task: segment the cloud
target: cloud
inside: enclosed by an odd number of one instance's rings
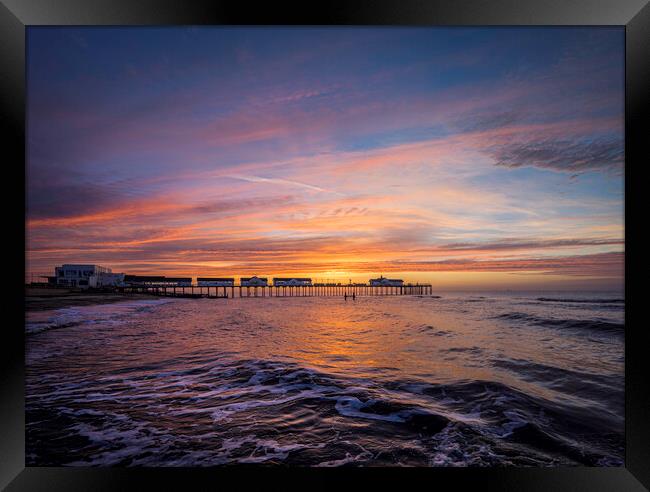
[[[458,128],[463,132],[481,132],[509,126],[524,120],[522,112],[518,110],[501,111],[490,107],[491,111],[483,111],[472,114],[466,114],[461,118],[456,121],[453,125]]]
[[[88,183],[60,182],[61,183],[51,182],[31,186],[28,191],[28,209],[29,217],[33,219],[59,218],[77,215],[82,211],[86,213],[96,212],[121,202],[126,199],[126,195],[115,188]]]
[[[234,213],[240,215],[245,211],[259,207],[278,207],[292,202],[293,198],[287,195],[277,195],[272,197],[256,198],[227,199],[196,203],[186,203],[184,195],[180,193],[176,195],[159,195],[136,200],[124,200],[119,202],[101,201],[97,203],[92,211],[70,215],[60,215],[30,218],[27,222],[29,228],[47,228],[86,227],[86,233],[96,227],[103,229],[108,225],[114,225],[113,231],[118,231],[129,226],[134,225],[141,230],[152,224],[165,224],[175,220],[186,219],[196,223],[221,215]],[[111,237],[104,231],[104,238]]]
[[[582,239],[558,239],[544,240],[540,239],[530,240],[506,239],[493,242],[463,243],[455,243],[443,245],[439,247],[440,250],[461,251],[491,251],[529,249],[541,249],[571,247],[615,245],[624,244],[624,240],[613,238],[599,239],[586,238]]]
[[[571,277],[601,277],[622,278],[624,267],[624,252],[583,255],[574,255],[551,258],[524,258],[493,260],[462,259],[431,261],[368,261],[352,260],[342,261],[342,258],[333,256],[320,259],[298,257],[291,255],[286,256],[276,253],[244,258],[236,255],[219,257],[207,255],[176,255],[153,257],[148,257],[136,254],[124,256],[110,264],[120,265],[127,271],[135,273],[144,273],[140,266],[143,262],[143,258],[147,258],[146,271],[151,272],[162,271],[194,276],[204,274],[242,275],[262,272],[266,274],[310,272],[313,276],[334,270],[343,271],[353,275],[360,275],[381,272],[391,272],[400,273],[408,278],[410,273],[432,273],[443,272],[472,273],[487,272],[509,274],[561,275]],[[86,257],[91,261],[102,262],[106,260],[106,251],[91,252]]]
[[[621,171],[624,162],[623,141],[621,137],[602,137],[590,140],[554,139],[528,142],[515,142],[499,145],[486,150],[495,160],[497,165],[510,168],[530,167],[530,166],[575,174],[588,171],[597,171],[604,170]]]
[[[425,271],[429,272],[442,271],[487,272],[523,272],[567,275],[572,276],[602,276],[621,277],[624,269],[624,252],[609,252],[584,255],[574,255],[558,257],[539,257],[491,260],[457,259],[423,262],[395,262],[386,265],[385,271]]]

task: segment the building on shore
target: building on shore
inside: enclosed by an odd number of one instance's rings
[[[54,276],[47,276],[48,284],[63,287],[77,288],[86,289],[91,287],[91,281],[96,284],[98,278],[105,276],[109,276],[113,273],[110,268],[98,265],[90,264],[62,264],[64,265],[55,267]]]
[[[94,275],[89,278],[89,288],[95,288],[120,287],[124,285],[125,274],[121,273],[101,273],[98,275]]]
[[[192,287],[192,277],[175,277],[155,276],[125,275],[123,281],[125,286],[134,287]]]
[[[369,282],[370,286],[403,286],[405,282],[401,279],[389,279],[382,276],[376,279],[370,279]]]
[[[230,287],[234,286],[234,278],[219,278],[197,277],[197,285],[200,287],[208,287],[212,286],[223,287]]]
[[[311,278],[273,278],[273,285],[277,287],[280,286],[311,286],[312,282]]]
[[[255,276],[247,278],[243,277],[240,280],[241,286],[249,287],[253,287],[268,286],[268,278],[262,278]]]

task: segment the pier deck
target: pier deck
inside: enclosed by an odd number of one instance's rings
[[[393,296],[416,295],[432,295],[432,286],[428,284],[419,284],[417,285],[388,286],[353,285],[299,286],[256,286],[252,287],[242,286],[175,286],[162,287],[150,286],[140,286],[120,287],[118,291],[128,293],[139,293],[171,297],[204,298],[253,298],[276,297],[343,297],[344,295],[360,297],[365,296]]]

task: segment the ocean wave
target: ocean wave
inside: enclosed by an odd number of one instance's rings
[[[119,324],[128,319],[134,314],[150,312],[155,307],[172,301],[168,299],[160,299],[146,300],[142,299],[106,304],[72,307],[32,312],[27,313],[25,328],[26,335],[35,334],[54,329],[68,328],[78,326],[86,326],[99,325],[106,326]]]
[[[431,325],[424,325],[420,327],[416,330],[420,333],[426,333],[430,334],[434,336],[453,336],[452,331],[439,329]]]
[[[552,298],[540,297],[535,300],[542,302],[570,303],[578,303],[601,304],[624,304],[626,300],[617,298],[597,298],[591,299],[563,298]]]
[[[597,319],[567,319],[547,318],[535,316],[527,313],[519,312],[502,313],[493,318],[497,319],[515,321],[522,321],[529,325],[553,328],[603,332],[615,334],[623,334],[625,327],[624,323],[619,323]]]
[[[591,464],[613,455],[597,443],[608,427],[601,422],[594,428],[581,423],[578,415],[569,421],[559,403],[528,395],[501,382],[467,381],[445,384],[397,380],[385,385],[363,379],[335,376],[288,362],[257,360],[228,360],[208,365],[192,373],[171,372],[139,378],[134,374],[71,386],[53,382],[55,391],[45,392],[30,391],[26,404],[28,415],[28,447],[33,448],[35,439],[44,437],[38,423],[55,418],[69,436],[47,446],[63,446],[69,459],[61,464],[84,465],[138,465],[201,466],[230,463],[276,463],[330,466],[380,464],[443,465],[456,466],[523,463],[508,453],[512,446],[526,446],[525,458],[538,460],[540,465],[556,462]],[[585,440],[576,450],[559,437],[570,426],[578,425]],[[340,436],[356,432],[355,442],[342,442]],[[120,391],[108,391],[107,384],[119,386]]]
[[[26,400],[26,459],[29,465],[122,466],[209,466],[242,463],[324,466],[412,465],[419,466],[490,466],[617,465],[624,453],[623,339],[598,333],[623,333],[623,326],[593,329],[593,321],[616,324],[619,314],[599,305],[560,305],[494,296],[484,303],[464,304],[465,298],[447,297],[442,304],[422,300],[372,299],[352,306],[331,298],[295,303],[288,299],[258,303],[218,303],[191,299],[164,307],[107,308],[98,308],[68,317],[89,329],[72,328],[28,338]],[[52,312],[30,321],[48,322]],[[532,329],[538,324],[558,330]],[[575,334],[594,334],[577,341]]]
[[[76,326],[82,323],[81,322],[75,321],[71,321],[56,319],[48,322],[31,322],[26,325],[26,334],[36,334],[47,330],[65,328]]]
[[[519,359],[501,358],[493,360],[493,365],[498,368],[506,370],[516,375],[522,379],[553,391],[562,402],[572,401],[588,407],[599,407],[591,418],[597,420],[601,417],[602,404],[593,403],[609,401],[613,409],[605,408],[606,411],[613,411],[622,404],[624,397],[624,376],[615,374],[600,374],[579,370],[566,368]]]

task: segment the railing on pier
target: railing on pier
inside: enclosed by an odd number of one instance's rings
[[[148,294],[159,296],[201,298],[234,298],[267,297],[339,297],[356,295],[356,297],[367,296],[393,296],[416,295],[432,295],[432,286],[428,284],[408,285],[398,286],[344,285],[279,286],[146,286],[131,286],[118,288],[119,292]]]

